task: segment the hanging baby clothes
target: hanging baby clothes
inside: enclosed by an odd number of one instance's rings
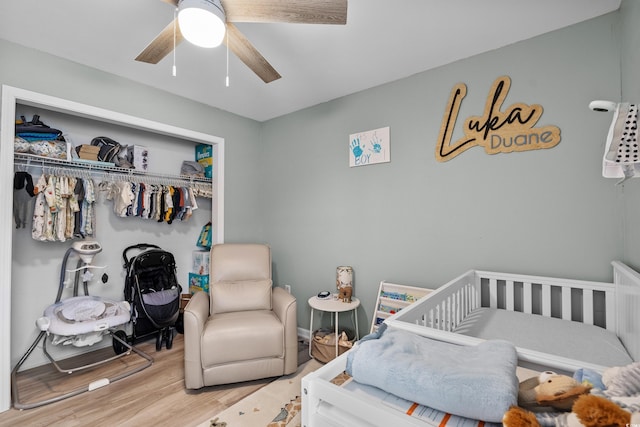
[[[135,205],[134,216],[141,217],[143,216],[143,212],[145,203],[145,197],[146,187],[144,183],[140,183],[139,185],[138,183],[138,188],[136,204]]]
[[[172,220],[173,208],[174,208],[173,197],[175,193],[175,187],[169,186],[164,198],[165,202],[165,208],[163,217],[166,222],[170,224]]]
[[[34,189],[36,196],[32,227],[32,239],[43,241],[64,241],[71,238],[81,238],[92,236],[95,225],[93,183],[92,179],[85,179],[70,177],[50,175],[48,177],[43,174],[39,178]]]
[[[173,187],[172,202],[172,208],[167,220],[167,223],[170,224],[175,220],[177,216],[184,203],[184,199],[182,193],[182,189],[179,187]]]
[[[55,201],[55,195],[56,179],[54,175],[50,175],[47,180],[47,184],[44,191],[44,195],[46,203],[46,208],[45,221],[43,233],[44,240],[49,241],[54,241],[55,231],[54,233],[55,224],[57,220],[57,207]]]
[[[164,222],[164,213],[166,209],[166,195],[169,190],[168,186],[163,185],[159,193],[157,198],[158,208],[156,212],[155,220],[158,222]]]
[[[13,206],[14,220],[16,225],[16,229],[26,227],[27,212],[27,208],[31,199],[35,195],[34,190],[34,186],[32,178],[30,174],[26,172],[15,172],[14,177],[14,185]]]
[[[36,201],[34,207],[34,211],[32,225],[32,238],[36,240],[44,240],[44,225],[46,220],[45,215],[48,210],[44,194],[47,183],[45,176],[41,174],[34,189],[34,193],[36,194]]]
[[[189,220],[194,210],[198,209],[198,206],[196,200],[195,194],[193,188],[190,187],[186,189],[188,197],[189,203],[189,204],[188,208],[187,208],[183,218],[184,221]]]
[[[68,177],[68,195],[66,209],[66,214],[65,235],[65,239],[72,239],[75,234],[75,218],[76,214],[80,209],[77,196],[75,192],[77,185],[78,178],[73,177]]]
[[[613,120],[608,133],[603,161],[603,176],[609,178],[624,178],[619,183],[636,176],[640,176],[640,155],[638,143],[638,106],[626,103],[619,103],[614,112]]]
[[[120,182],[110,183],[107,187],[107,200],[113,200],[113,209],[115,214],[120,217],[126,217],[128,209],[131,205],[135,197],[133,192],[131,183],[122,181]]]
[[[191,216],[194,209],[197,209],[197,205],[194,194],[192,189],[187,187],[180,187],[180,209],[176,215],[176,219],[183,221],[188,221]]]
[[[129,182],[119,181],[121,182],[100,183],[100,191],[106,192],[106,199],[112,201],[114,213],[120,217],[134,217],[172,224],[174,220],[185,221],[189,220],[194,210],[198,209],[196,198],[198,193],[197,188],[190,186],[181,187],[168,185]]]
[[[73,201],[77,206],[76,210],[74,205],[73,224],[73,238],[81,238],[83,237],[80,232],[82,211],[82,206],[84,198],[84,186],[83,179],[76,179],[76,181],[73,192]]]
[[[144,191],[142,199],[143,203],[142,202],[142,207],[140,210],[140,217],[144,219],[148,219],[151,206],[151,196],[153,191],[153,187],[151,185],[147,185],[141,184],[144,185]]]
[[[70,196],[69,181],[68,177],[63,176],[56,179],[55,193],[56,213],[56,219],[54,227],[55,240],[63,242],[66,240],[67,213],[68,201]]]
[[[82,211],[80,233],[83,237],[92,236],[94,235],[95,225],[95,202],[96,200],[94,184],[92,179],[87,178],[83,178],[84,196],[81,211]]]

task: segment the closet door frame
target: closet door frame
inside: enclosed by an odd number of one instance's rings
[[[12,219],[13,192],[7,187],[13,182],[14,168],[14,154],[13,150],[14,128],[17,104],[37,107],[66,114],[72,117],[80,117],[118,125],[124,127],[177,138],[182,140],[213,145],[214,165],[212,210],[215,243],[222,243],[224,239],[224,139],[219,137],[173,126],[67,100],[5,85],[2,85],[2,101],[0,112],[0,180],[6,188],[0,194],[0,413],[11,408],[10,376],[11,372],[11,329],[12,247],[13,224]]]

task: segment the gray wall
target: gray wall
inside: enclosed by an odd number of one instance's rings
[[[640,29],[637,24],[640,16],[640,3],[636,1],[624,0],[620,10],[621,24],[620,28],[621,50],[620,60],[621,64],[621,93],[614,99],[623,102],[640,103],[640,82],[638,78],[640,71]],[[623,195],[624,211],[624,236],[623,240],[625,250],[624,259],[628,264],[636,269],[640,269],[640,229],[638,225],[640,216],[640,182],[633,180],[624,184]]]
[[[379,282],[384,279],[406,284],[436,287],[471,268],[598,280],[611,280],[610,260],[622,258],[622,190],[601,176],[601,160],[611,115],[591,112],[588,107],[590,100],[620,98],[619,13],[614,13],[580,24],[266,122],[263,131],[264,192],[262,204],[266,239],[272,245],[278,282],[290,284],[299,300],[299,326],[308,328],[309,308],[305,300],[319,291],[335,287],[335,266],[352,265],[355,272],[355,295],[361,298],[360,325],[370,323]],[[470,115],[482,115],[490,86],[500,75],[510,75],[513,85],[502,110],[512,103],[541,104],[545,111],[538,125],[558,125],[563,139],[554,149],[489,156],[478,146],[445,163],[437,162],[433,153],[450,91],[458,81],[468,85],[453,140],[462,136],[461,122]],[[348,134],[390,125],[391,163],[353,168],[348,167]]]

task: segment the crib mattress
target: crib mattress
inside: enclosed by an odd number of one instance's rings
[[[505,310],[482,307],[473,311],[458,325],[454,332],[483,339],[504,339],[510,341],[517,347],[548,353],[576,360],[604,366],[623,366],[634,362],[617,336],[612,332],[596,326],[565,320]]]

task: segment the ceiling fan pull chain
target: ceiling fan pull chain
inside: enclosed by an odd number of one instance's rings
[[[229,82],[229,32],[227,31],[225,32],[226,42],[226,48],[227,46],[226,53],[226,87],[229,87],[230,83]]]
[[[173,30],[173,61],[172,74],[174,78],[177,74],[176,59],[176,49],[177,27],[177,18],[178,8],[176,7],[174,11]]]

